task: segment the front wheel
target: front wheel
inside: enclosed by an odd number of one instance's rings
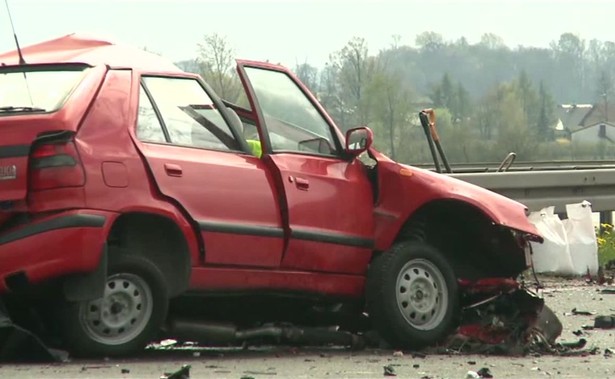
[[[447,336],[458,321],[459,307],[459,298],[456,277],[451,266],[443,255],[436,249],[422,242],[406,241],[397,244],[390,250],[375,258],[370,267],[367,280],[367,299],[368,313],[374,327],[388,343],[399,348],[419,348],[436,343]]]
[[[136,353],[154,338],[166,316],[168,305],[168,298],[164,278],[158,267],[144,257],[121,253],[113,256],[109,263],[109,270],[103,297],[95,300],[69,303],[63,308],[62,327],[63,339],[74,356],[121,356]]]

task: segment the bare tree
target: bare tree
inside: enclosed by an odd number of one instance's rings
[[[240,93],[241,87],[236,73],[234,69],[234,51],[229,45],[226,38],[215,33],[204,36],[203,43],[198,43],[199,51],[199,60],[201,63],[201,75],[214,89],[221,97],[230,101],[236,101]]]

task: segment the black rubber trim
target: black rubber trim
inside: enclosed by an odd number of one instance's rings
[[[4,158],[19,157],[28,156],[30,151],[30,145],[9,145],[5,146],[0,146],[0,159]]]
[[[105,223],[106,217],[100,215],[82,214],[75,214],[73,215],[62,216],[50,220],[31,225],[26,226],[20,229],[0,236],[0,245],[4,244],[45,232],[60,229],[78,227],[102,227]]]
[[[352,246],[368,248],[374,248],[374,241],[371,239],[353,236],[344,234],[327,232],[316,232],[298,229],[293,229],[291,232],[291,238],[310,241]]]
[[[250,235],[270,237],[277,237],[281,238],[284,237],[284,231],[282,228],[265,226],[259,226],[237,223],[225,223],[219,222],[199,221],[198,223],[201,230],[210,232],[214,232],[236,234]]]

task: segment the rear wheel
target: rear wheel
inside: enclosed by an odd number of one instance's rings
[[[406,242],[397,243],[391,250],[375,258],[369,269],[367,283],[367,297],[368,313],[376,330],[394,347],[405,348],[418,348],[436,343],[448,335],[457,322],[459,311],[459,303],[457,281],[452,267],[438,250],[422,242]]]
[[[144,257],[120,253],[111,255],[105,289],[103,297],[95,300],[70,303],[63,308],[62,332],[64,340],[72,354],[76,356],[120,356],[136,353],[155,337],[166,316],[168,305],[168,297],[163,275],[155,265]]]

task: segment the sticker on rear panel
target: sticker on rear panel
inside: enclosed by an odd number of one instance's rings
[[[8,166],[0,166],[0,180],[5,180],[16,179],[17,175],[17,169],[16,165],[12,165]]]

